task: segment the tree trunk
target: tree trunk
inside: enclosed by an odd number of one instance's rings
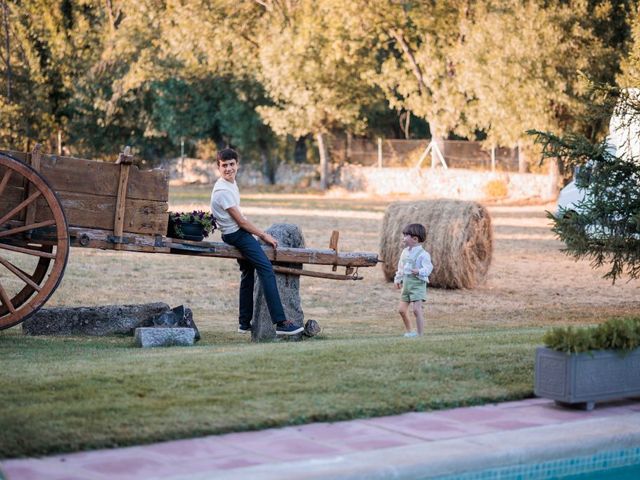
[[[323,133],[317,133],[316,136],[318,144],[319,153],[320,159],[320,182],[322,191],[328,189],[328,175],[329,171],[328,164],[328,154],[325,143]]]
[[[271,185],[275,184],[275,167],[272,162],[271,162],[266,148],[260,147],[260,156],[262,164],[262,172],[264,177]]]
[[[5,0],[2,1],[3,19],[3,24],[5,37],[6,57],[5,63],[6,63],[7,91],[7,100],[10,104],[12,100],[12,75],[10,53],[10,45],[9,22],[9,13],[8,6]]]
[[[550,187],[551,191],[549,196],[556,198],[558,195],[561,188],[563,187],[562,182],[562,178],[559,171],[559,163],[557,158],[549,158],[549,167]]]
[[[528,164],[525,152],[522,146],[522,142],[518,142],[517,148],[518,154],[518,172],[521,173],[526,173],[527,171]]]
[[[307,159],[307,140],[308,136],[304,136],[298,137],[295,144],[293,157],[296,164],[306,163]]]

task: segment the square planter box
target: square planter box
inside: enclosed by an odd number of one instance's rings
[[[613,400],[636,396],[640,396],[640,348],[627,352],[604,350],[574,354],[556,351],[545,347],[539,347],[536,351],[535,374],[535,385],[534,392],[538,396],[555,400],[557,403],[581,407],[591,410],[597,401]]]

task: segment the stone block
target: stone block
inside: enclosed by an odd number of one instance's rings
[[[181,346],[190,346],[194,344],[195,340],[195,329],[191,328],[157,327],[141,327],[135,329],[135,342],[137,346],[145,348],[152,347]]]
[[[113,334],[132,335],[136,327],[152,325],[154,320],[171,309],[166,303],[157,302],[156,303],[125,305],[112,305],[89,307],[61,307],[41,309],[22,323],[23,333],[27,335],[78,335],[101,336]]]

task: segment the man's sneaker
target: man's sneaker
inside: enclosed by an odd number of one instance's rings
[[[292,322],[288,320],[276,323],[276,335],[294,335],[303,332],[304,328],[303,326],[298,327]]]
[[[404,337],[410,338],[419,336],[418,335],[417,332],[412,331],[410,332],[406,332],[404,335]]]
[[[251,332],[251,328],[250,326],[246,326],[240,325],[238,328],[238,333],[243,333],[241,334],[249,333]]]

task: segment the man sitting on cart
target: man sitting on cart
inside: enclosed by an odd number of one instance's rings
[[[235,180],[238,169],[239,158],[237,152],[230,148],[225,148],[217,153],[217,165],[221,176],[215,183],[211,196],[211,210],[222,233],[222,241],[239,249],[244,258],[238,260],[241,272],[241,279],[239,291],[239,333],[247,333],[251,331],[251,322],[253,315],[253,293],[256,270],[261,281],[269,313],[278,335],[294,335],[303,331],[303,327],[296,327],[294,323],[286,319],[276,282],[272,265],[254,235],[275,249],[279,245],[275,238],[257,227],[244,216],[240,209],[240,193]]]

